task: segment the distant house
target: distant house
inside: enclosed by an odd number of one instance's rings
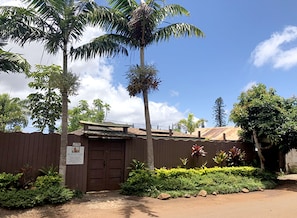
[[[212,127],[210,128],[196,128],[192,135],[196,136],[196,137],[208,140],[222,140],[227,141],[225,140],[232,141],[240,141],[240,138],[238,133],[240,129],[240,127]]]

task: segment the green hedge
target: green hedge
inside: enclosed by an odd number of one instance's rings
[[[192,194],[196,194],[203,189],[210,193],[215,192],[223,194],[229,193],[240,192],[243,188],[247,188],[251,191],[268,188],[274,188],[276,184],[276,175],[268,172],[265,172],[258,168],[250,167],[213,167],[215,168],[192,169],[177,168],[171,169],[161,168],[154,171],[145,170],[133,170],[131,171],[127,180],[122,186],[122,193],[127,195],[150,196],[155,196],[159,193],[163,192],[172,193],[176,196],[181,196],[187,193]]]

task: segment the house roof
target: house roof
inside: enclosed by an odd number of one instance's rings
[[[81,135],[85,135],[89,137],[108,138],[130,138],[137,137],[142,138],[146,137],[146,130],[141,128],[134,128],[129,125],[125,124],[105,123],[96,123],[81,121],[83,125],[83,129],[72,132],[72,134]],[[238,133],[239,127],[215,127],[213,128],[198,128],[191,134],[187,134],[175,131],[169,130],[152,130],[152,135],[154,138],[171,139],[186,139],[184,140],[195,139],[218,140],[236,141],[240,140]]]
[[[196,128],[192,135],[196,135],[198,138],[200,133],[200,138],[202,138],[210,140],[221,140],[236,141],[240,140],[240,137],[238,133],[240,129],[240,127],[214,127],[210,128]]]

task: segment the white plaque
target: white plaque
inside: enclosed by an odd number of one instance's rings
[[[84,147],[82,146],[67,146],[66,163],[66,165],[79,165],[84,164]]]

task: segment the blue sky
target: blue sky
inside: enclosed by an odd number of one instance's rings
[[[158,127],[164,129],[193,113],[196,118],[202,118],[208,120],[206,127],[214,127],[213,108],[216,98],[222,97],[226,106],[226,111],[230,112],[240,93],[252,85],[258,83],[263,83],[268,87],[276,88],[277,94],[287,98],[296,95],[297,89],[297,0],[263,0],[259,1],[215,0],[182,1],[174,0],[166,0],[167,4],[175,3],[184,6],[192,14],[188,17],[179,17],[167,20],[168,23],[177,22],[188,22],[198,27],[205,33],[205,38],[172,38],[168,41],[153,45],[146,49],[145,57],[146,63],[154,64],[158,70],[161,83],[158,91],[152,92],[149,97],[150,103],[151,117],[153,128]],[[132,51],[128,57],[117,57],[112,59],[98,58],[87,62],[77,61],[69,66],[81,77],[81,87],[77,96],[71,97],[70,107],[76,106],[79,100],[84,99],[90,102],[95,98],[99,98],[111,105],[111,110],[107,116],[106,121],[134,124],[143,127],[144,123],[142,98],[130,98],[126,91],[127,81],[125,75],[130,65],[139,63],[139,51]],[[6,75],[0,74],[0,93],[8,92],[13,96],[24,96],[30,92],[27,87],[23,77],[16,75]],[[22,48],[11,45],[8,49],[25,55],[33,66],[36,63],[40,64],[61,63],[60,55],[53,57],[37,53],[41,45],[29,45]],[[103,31],[88,29],[81,43],[86,42]],[[0,1],[0,5],[13,4],[19,4],[19,0]]]
[[[191,16],[173,20],[173,22],[185,22],[193,24],[201,29],[205,34],[205,38],[173,38],[168,42],[163,42],[147,48],[145,58],[148,63],[154,63],[159,71],[159,76],[162,81],[158,90],[150,95],[150,101],[165,102],[176,107],[180,111],[186,114],[190,112],[199,118],[203,118],[209,120],[207,126],[214,126],[213,108],[216,98],[223,97],[227,112],[231,110],[241,92],[253,83],[263,83],[268,87],[274,87],[278,94],[284,97],[290,97],[296,94],[297,75],[296,60],[290,66],[285,64],[278,67],[274,65],[273,57],[261,65],[255,65],[253,55],[257,47],[266,41],[268,45],[274,35],[283,35],[285,30],[289,26],[297,27],[297,1],[281,0],[242,1],[230,0],[219,1],[209,0],[201,0],[197,1],[167,1],[167,3],[179,3],[191,12]],[[125,84],[125,79],[122,72],[126,70],[129,64],[138,63],[138,52],[133,52],[130,57],[119,59],[115,66],[115,80]],[[296,32],[292,34],[295,38],[290,42],[284,42],[278,47],[285,52],[294,48],[296,44]],[[297,56],[296,52],[291,54]]]

